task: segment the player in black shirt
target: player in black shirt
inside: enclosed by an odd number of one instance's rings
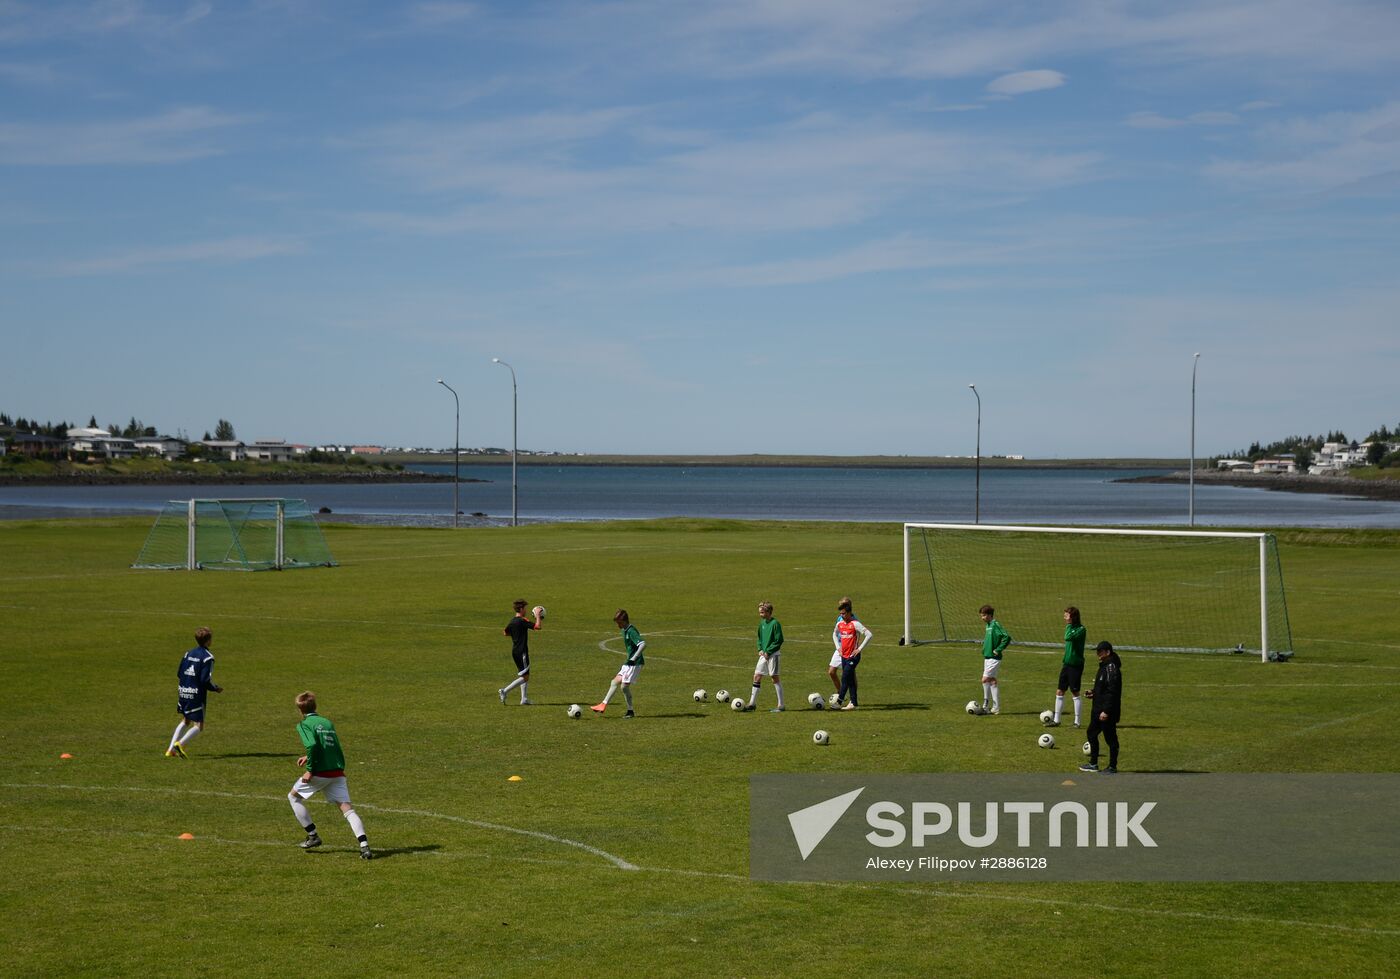
[[[504,629],[504,634],[512,639],[512,654],[517,670],[516,678],[505,687],[497,690],[502,705],[506,704],[507,693],[516,687],[520,688],[520,705],[525,706],[532,703],[528,698],[527,686],[530,673],[528,637],[530,631],[542,629],[544,613],[543,607],[537,606],[532,610],[533,622],[526,612],[527,602],[523,599],[518,599],[513,602],[514,616]]]
[[[1115,730],[1121,714],[1122,682],[1121,661],[1110,642],[1100,641],[1096,648],[1099,664],[1094,683],[1087,695],[1091,699],[1090,724],[1087,732],[1090,745],[1090,760],[1080,767],[1080,771],[1098,771],[1098,759],[1099,751],[1098,736],[1102,734],[1109,750],[1109,762],[1106,773],[1116,773],[1119,753],[1119,741]]]

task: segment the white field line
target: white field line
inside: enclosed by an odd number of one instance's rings
[[[573,846],[606,858],[619,869],[661,875],[700,877],[754,885],[819,887],[884,892],[890,889],[929,897],[1024,904],[1065,909],[1075,913],[1088,909],[1116,914],[1153,916],[1224,923],[1262,928],[1266,926],[1309,929],[1363,935],[1400,936],[1400,930],[1291,919],[1101,904],[1088,904],[1076,899],[1062,900],[1003,894],[970,885],[966,891],[935,888],[837,881],[823,882],[760,882],[743,875],[673,868],[638,866],[589,846],[548,834],[483,822],[441,813],[358,804],[359,809],[436,819],[524,835]],[[154,794],[210,796],[271,802],[278,800],[271,797],[203,790],[197,790],[3,783],[4,788],[65,789],[81,791],[120,791]],[[206,837],[206,841],[238,845],[285,846],[266,842],[251,843]],[[134,835],[166,838],[156,834],[130,833]],[[2,827],[6,829],[29,829],[25,827]]]
[[[1214,912],[1152,908],[1135,908],[1129,905],[1088,905],[1081,901],[1002,894],[972,887],[963,892],[950,889],[892,885],[906,894],[1014,903],[1072,910],[1076,913],[1086,908],[1119,915],[1144,915],[1254,926],[1292,927],[1373,936],[1400,936],[1400,929],[1379,929],[1343,924],[1240,915],[1220,915]],[[382,805],[358,803],[356,808],[450,822],[521,835],[574,847],[603,858],[621,870],[686,877],[703,877],[745,884],[764,885],[742,874],[726,874],[703,870],[685,870],[673,867],[641,867],[592,846],[545,833],[424,810],[400,810]],[[67,786],[60,784],[3,783],[4,789],[65,789],[81,791],[118,791],[175,796],[214,796],[274,803],[274,797],[191,789],[149,789],[145,787]],[[849,889],[860,891],[886,891],[891,885],[866,884],[859,881],[795,881],[770,884]],[[206,836],[205,841],[231,845],[284,847],[283,843],[249,842]],[[146,838],[169,839],[157,833],[125,833]],[[521,858],[532,863],[565,863],[561,861]],[[23,826],[4,826],[4,829],[30,829]],[[42,832],[53,832],[51,825]]]
[[[500,824],[419,810],[399,809],[357,802],[356,807],[371,811],[416,816],[453,822],[484,829],[530,837],[575,848],[599,857],[623,870],[637,870],[636,866],[619,857],[587,844],[539,831],[516,828]],[[165,789],[144,787],[81,786],[61,784],[17,783],[2,783],[0,787],[18,789],[44,789],[103,792],[124,792],[144,794],[165,794],[216,797],[271,802],[280,801],[274,797],[206,790]]]

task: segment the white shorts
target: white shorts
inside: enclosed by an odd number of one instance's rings
[[[616,678],[620,683],[629,684],[635,682],[637,675],[644,664],[639,663],[632,665],[624,665],[619,671]]]
[[[1002,660],[995,658],[984,658],[983,679],[996,679]]]
[[[342,776],[328,778],[324,777],[312,776],[308,782],[298,778],[291,789],[291,793],[308,800],[319,792],[323,792],[326,799],[331,802],[350,804],[346,778]]]
[[[757,662],[754,673],[757,675],[778,676],[780,673],[779,665],[780,657],[780,652],[770,654],[766,657],[760,656]]]
[[[834,651],[829,664],[829,667],[839,669],[842,665],[842,656],[839,649]]]

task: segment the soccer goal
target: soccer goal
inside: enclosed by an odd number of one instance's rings
[[[133,567],[162,569],[271,570],[336,565],[315,517],[304,499],[193,499],[168,501],[153,525]]]
[[[904,592],[904,635],[906,643],[981,643],[984,631],[978,608],[989,603],[1017,645],[1063,646],[1063,608],[1078,606],[1088,630],[1089,647],[1106,638],[1118,649],[1187,652],[1253,652],[1265,660],[1291,657],[1292,643],[1281,565],[1274,535],[1262,533],[1069,528],[920,523],[905,523],[903,538]]]

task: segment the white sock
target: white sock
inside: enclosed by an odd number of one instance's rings
[[[182,732],[185,726],[185,721],[182,719],[175,728],[167,751],[173,750],[174,746],[179,740]]]
[[[982,685],[984,694],[982,704],[984,709],[987,707],[991,698],[993,688],[991,684],[984,681]]]
[[[1081,718],[1081,696],[1073,696],[1074,722],[1077,726],[1080,722]]]
[[[778,708],[783,708],[784,705],[782,689],[780,683],[775,682],[774,687],[776,694]]]
[[[300,825],[311,833],[311,828],[314,824],[310,816],[309,811],[300,797],[293,793],[289,797],[289,801],[296,817]]]
[[[522,680],[520,681],[521,703],[528,701],[528,681]]]
[[[755,707],[760,691],[760,683],[755,683],[752,687],[751,696],[749,704],[750,707]]]
[[[609,689],[602,702],[606,706],[615,693],[618,687],[618,683],[614,680],[610,685]]]
[[[993,684],[991,687],[991,693],[993,709],[999,709],[999,685]]]
[[[356,812],[353,810],[343,813],[357,839],[362,838],[366,836],[363,824]]]
[[[181,738],[179,742],[182,746],[189,743],[201,733],[202,729],[202,725],[191,724],[189,728]]]
[[[624,685],[622,688],[627,707],[630,712],[633,708],[633,700],[630,685]]]
[[[507,693],[517,687],[523,686],[526,682],[524,678],[518,677],[517,678],[501,690]]]
[[[1063,694],[1057,694],[1055,700],[1053,720],[1057,723],[1060,722],[1064,698]]]

